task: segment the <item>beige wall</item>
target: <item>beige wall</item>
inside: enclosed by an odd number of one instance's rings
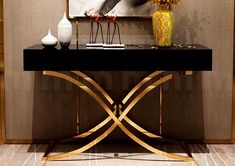
[[[41,38],[46,34],[50,27],[53,34],[57,34],[56,26],[66,9],[66,0],[40,0],[36,1],[24,0],[5,0],[5,63],[6,95],[6,135],[7,139],[51,138],[53,134],[57,137],[74,134],[75,130],[69,130],[69,125],[75,125],[74,113],[76,108],[70,105],[72,112],[64,111],[63,107],[67,109],[70,104],[65,101],[74,97],[74,88],[68,85],[53,79],[42,78],[41,73],[24,72],[22,62],[22,52],[23,48],[40,42]],[[201,97],[196,100],[201,100],[202,114],[202,119],[194,120],[196,124],[202,123],[203,131],[203,136],[207,139],[231,139],[232,91],[233,53],[233,6],[234,0],[217,1],[213,0],[187,0],[174,7],[176,22],[176,30],[175,41],[182,43],[200,43],[213,49],[213,71],[196,74],[192,80],[197,84],[201,84],[197,90],[201,92]],[[152,37],[151,22],[148,20],[142,21],[138,20],[124,19],[120,22],[123,42],[131,44],[136,43],[152,43]],[[87,21],[80,21],[80,42],[85,44],[88,40],[89,27]],[[53,121],[53,126],[49,126],[41,131],[42,135],[34,133],[33,129],[42,130],[38,124],[44,122],[48,124]],[[188,121],[192,121],[194,117],[185,112],[183,113],[179,112],[180,116]],[[45,108],[45,103],[49,104],[48,112],[40,113],[40,109]],[[182,132],[184,137],[185,131],[189,134],[194,132],[195,128],[189,128]],[[58,97],[58,94],[68,93],[67,97]],[[198,109],[192,109],[192,115],[197,114]],[[59,119],[65,117],[70,120],[60,122]],[[187,97],[180,102],[187,103]],[[58,114],[54,116],[56,110],[60,110]],[[76,101],[72,101],[72,104],[76,105]],[[38,85],[37,81],[43,82]],[[169,129],[170,134],[174,132]],[[190,109],[190,105],[186,108]]]

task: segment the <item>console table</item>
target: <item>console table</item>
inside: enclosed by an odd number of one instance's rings
[[[180,47],[158,48],[148,45],[131,45],[127,46],[123,49],[88,48],[84,45],[72,45],[67,49],[61,49],[60,47],[52,48],[45,48],[40,45],[35,45],[28,48],[24,49],[23,57],[24,67],[24,71],[43,71],[44,75],[57,77],[65,80],[77,86],[94,98],[102,107],[107,112],[108,117],[96,126],[88,131],[73,137],[64,139],[51,141],[45,154],[42,160],[55,160],[60,159],[84,152],[104,139],[118,126],[127,136],[137,143],[155,154],[168,157],[174,159],[190,162],[194,160],[189,150],[182,140],[179,143],[181,144],[188,156],[176,155],[159,150],[143,141],[130,131],[121,121],[126,121],[131,126],[145,135],[153,139],[172,142],[178,142],[161,136],[162,111],[162,84],[172,79],[177,75],[191,75],[193,71],[212,71],[212,50],[200,45],[195,45],[192,47]],[[145,70],[152,71],[152,74],[148,75],[141,81],[119,102],[112,99],[103,88],[82,71],[105,71],[141,71]],[[149,132],[135,122],[130,119],[127,115],[136,104],[147,94],[158,87],[160,88],[160,117],[159,121],[160,127],[160,135]],[[48,155],[56,143],[62,143],[71,140],[83,139],[99,130],[109,123],[112,119],[113,123],[107,130],[89,143],[79,149],[69,152],[52,156]],[[66,74],[60,71],[70,71],[70,75]],[[80,82],[78,77],[84,81]]]

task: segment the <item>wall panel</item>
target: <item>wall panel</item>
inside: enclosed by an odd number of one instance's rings
[[[4,100],[5,102],[4,93],[4,47],[4,33],[3,24],[4,26],[3,17],[3,0],[0,0],[0,143],[4,141],[5,137],[5,119]]]
[[[201,94],[196,96],[196,101],[201,103],[201,106],[196,109],[190,109],[193,104],[193,100],[190,100],[190,104],[184,107],[182,113],[179,109],[177,114],[172,114],[171,107],[166,107],[165,123],[169,127],[164,131],[170,135],[176,132],[171,130],[174,124],[179,124],[177,127],[178,133],[177,137],[186,138],[190,138],[191,133],[195,130],[197,130],[193,138],[201,138],[202,135],[205,139],[231,139],[232,101],[232,83],[233,61],[233,22],[234,0],[217,1],[211,0],[192,0],[188,1],[183,1],[178,5],[173,7],[175,12],[176,24],[174,40],[179,43],[199,43],[207,46],[213,49],[213,72],[201,72],[193,78],[191,84],[194,89],[188,94],[187,90],[181,97],[174,100],[168,100],[176,104],[180,101],[181,105],[188,102],[187,95],[200,93],[195,91],[198,87]],[[35,79],[42,80],[40,75],[35,76],[34,72],[24,72],[22,64],[22,52],[23,48],[40,42],[41,38],[46,34],[49,28],[51,29],[53,34],[57,34],[57,25],[66,10],[66,0],[40,0],[36,1],[26,0],[5,0],[5,37],[6,95],[6,135],[8,139],[29,139],[34,138],[34,135],[43,138],[51,138],[51,132],[56,132],[56,137],[70,135],[75,132],[74,128],[69,128],[70,125],[74,126],[74,120],[68,119],[61,121],[61,119],[67,112],[62,110],[67,107],[66,99],[59,97],[53,102],[61,102],[55,108],[59,107],[58,116],[51,116],[47,117],[45,111],[41,114],[35,113],[35,106],[37,110],[44,108],[51,96],[61,95],[66,92],[72,99],[74,87],[66,89],[67,85],[59,81],[59,89],[50,89],[55,84],[53,80],[39,86],[41,92],[39,105],[35,105]],[[121,19],[120,24],[123,42],[128,44],[141,43],[145,44],[153,42],[151,20]],[[79,24],[80,43],[86,43],[89,39],[89,22],[82,20]],[[192,121],[190,129],[183,130],[185,121]],[[44,129],[51,124],[47,118],[52,118],[54,125],[49,127],[43,135]],[[75,110],[72,106],[67,118],[72,118]],[[37,124],[37,131],[33,129],[41,117],[45,123]],[[171,97],[170,93],[175,93],[173,89],[169,89],[167,97]],[[168,123],[170,116],[175,116],[172,123]],[[45,91],[50,91],[50,96],[46,96]],[[60,126],[64,126],[64,130],[60,130]],[[198,115],[197,119],[191,115]],[[184,80],[180,84],[185,85]],[[179,87],[184,89],[184,85]],[[203,125],[199,124],[201,120]],[[41,132],[36,134],[32,132]],[[177,84],[173,83],[174,87]],[[196,111],[201,111],[200,114]]]

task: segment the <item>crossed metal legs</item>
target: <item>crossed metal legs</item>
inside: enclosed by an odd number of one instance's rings
[[[122,123],[123,119],[134,128],[147,136],[151,138],[159,138],[163,140],[171,140],[155,134],[151,133],[144,129],[127,117],[127,115],[132,108],[148,93],[157,87],[170,80],[174,77],[175,74],[168,74],[162,77],[163,71],[157,71],[151,74],[145,78],[134,87],[127,95],[122,101],[123,102],[115,105],[114,106],[114,102],[108,94],[94,81],[89,77],[83,73],[79,71],[72,71],[73,74],[80,77],[85,80],[97,90],[109,102],[110,106],[105,103],[98,95],[87,86],[76,79],[68,75],[59,72],[51,71],[44,71],[43,74],[60,78],[72,83],[76,85],[83,90],[93,97],[104,109],[109,115],[106,119],[96,126],[87,132],[73,137],[73,139],[78,139],[86,137],[90,135],[98,130],[104,126],[111,120],[115,121],[107,130],[91,142],[80,148],[66,153],[50,156],[49,157],[49,152],[46,152],[42,160],[56,160],[61,159],[77,154],[81,153],[96,145],[98,143],[107,137],[117,126],[128,136],[134,141],[145,148],[154,153],[158,155],[170,158],[188,162],[195,161],[188,151],[188,156],[177,155],[165,152],[157,149],[151,146],[139,138],[127,129]],[[135,98],[127,104],[127,103],[134,94],[136,94],[141,87],[151,80],[157,77],[158,79],[154,81],[148,86],[143,90],[137,94]],[[121,105],[127,105],[126,107],[122,107]],[[118,112],[119,117],[115,116]],[[63,139],[62,142],[68,139]]]

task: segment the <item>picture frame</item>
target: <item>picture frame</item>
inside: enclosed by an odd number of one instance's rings
[[[121,17],[146,18],[150,18],[155,8],[151,0],[100,0],[66,0],[67,2],[66,7],[67,5],[67,15],[69,19],[79,18],[83,18],[86,17],[85,12],[89,12],[90,15],[100,14],[104,16],[107,15],[116,15],[117,17]],[[131,4],[138,1],[138,2],[142,2],[142,5],[141,3],[135,6],[135,5]]]

